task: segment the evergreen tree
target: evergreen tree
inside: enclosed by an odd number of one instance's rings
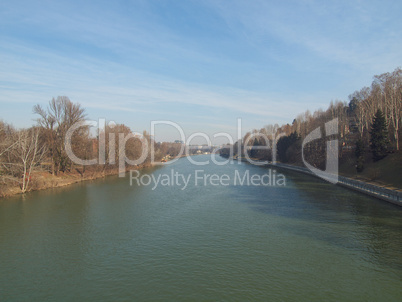
[[[384,115],[380,109],[378,109],[374,117],[370,133],[371,134],[370,145],[373,155],[374,161],[377,161],[385,157],[387,154],[388,136],[386,122]]]
[[[284,136],[279,139],[277,143],[277,153],[280,161],[284,163],[288,162],[289,158],[287,152],[290,147],[297,142],[300,138],[297,133],[298,132],[293,132],[288,136]]]

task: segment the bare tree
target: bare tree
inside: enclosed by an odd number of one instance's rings
[[[7,178],[19,184],[21,189],[21,192],[24,193],[28,191],[32,176],[32,173],[35,168],[42,160],[45,154],[45,145],[41,144],[39,138],[39,129],[34,128],[17,131],[14,133],[12,139],[14,143],[11,148],[8,148],[5,152],[7,155],[7,161],[3,163],[3,165],[8,173]]]
[[[39,105],[34,106],[33,111],[36,114],[40,116],[37,120],[39,126],[41,126],[43,130],[44,138],[48,147],[49,156],[52,160],[52,174],[56,174],[60,171],[64,172],[69,162],[69,159],[65,151],[64,144],[66,134],[69,128],[76,123],[84,120],[85,116],[85,109],[79,105],[71,102],[68,97],[63,96],[56,99],[52,99],[49,103],[47,110],[46,110]]]
[[[370,119],[374,116],[375,111],[379,108],[384,113],[388,129],[396,143],[396,149],[399,150],[399,130],[402,113],[402,68],[397,68],[391,73],[384,73],[374,77],[371,102],[375,110],[371,112]]]
[[[386,74],[386,79],[384,85],[384,89],[386,93],[387,97],[385,100],[385,104],[387,109],[389,123],[392,127],[392,131],[396,144],[396,149],[399,150],[399,129],[401,117],[402,107],[402,68],[398,68],[391,74]]]
[[[17,142],[13,142],[10,138],[10,132],[12,131],[11,127],[7,126],[6,124],[1,121],[0,122],[0,162],[1,164],[1,159],[3,155],[10,151],[11,149],[15,147],[16,143]]]

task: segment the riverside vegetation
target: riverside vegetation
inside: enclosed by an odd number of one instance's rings
[[[361,178],[366,181],[370,181],[402,188],[402,180],[400,176],[402,169],[402,155],[400,151],[400,126],[402,114],[402,68],[397,68],[392,72],[375,76],[370,88],[365,87],[349,95],[349,102],[332,101],[326,110],[320,109],[312,113],[308,110],[304,113],[297,116],[291,124],[279,125],[268,125],[261,129],[255,129],[247,134],[231,148],[225,148],[220,151],[222,156],[245,156],[245,153],[252,158],[263,160],[272,160],[272,150],[257,148],[268,144],[272,145],[275,138],[277,159],[281,162],[299,166],[303,166],[302,155],[302,141],[313,130],[336,118],[338,119],[339,165],[339,172],[345,176]],[[326,159],[326,142],[329,138],[324,136],[307,144],[304,148],[304,159],[317,168],[325,169]],[[233,154],[229,153],[233,149]]]
[[[119,133],[127,137],[134,132],[124,124],[108,124],[95,138],[91,133],[89,125],[81,127],[74,132],[71,138],[71,149],[76,156],[83,160],[98,158],[99,154],[99,143],[102,136],[106,143],[106,150],[109,150],[109,144],[115,143],[114,154],[105,153],[105,164],[99,164],[87,166],[74,164],[69,157],[64,144],[68,129],[74,124],[85,121],[86,115],[85,109],[80,104],[74,103],[64,96],[51,99],[48,107],[44,108],[39,105],[34,106],[33,112],[37,117],[37,124],[28,129],[17,129],[0,120],[0,197],[52,187],[62,186],[84,180],[93,179],[118,173],[119,156],[122,156],[119,149]],[[153,150],[154,159],[158,161],[166,156],[173,157],[179,154],[181,147],[181,143],[172,143],[168,142],[156,143],[145,130],[142,137],[135,135],[126,141],[124,156],[131,160],[136,160],[144,153],[142,141],[146,139],[149,147],[145,159],[141,165],[127,166],[127,169],[139,169],[151,165],[151,150]],[[110,156],[114,156],[114,161],[109,161]],[[114,142],[109,138],[114,137]]]
[[[385,73],[374,77],[371,87],[365,87],[349,95],[349,103],[338,101],[331,103],[327,110],[308,111],[297,116],[291,124],[280,125],[269,125],[261,129],[249,132],[231,148],[224,148],[220,151],[223,156],[243,156],[246,151],[251,158],[272,160],[272,150],[276,153],[279,161],[302,166],[302,140],[313,130],[334,118],[338,119],[340,173],[349,176],[358,176],[367,180],[381,182],[402,188],[402,181],[399,176],[402,166],[400,147],[400,129],[402,106],[402,69],[398,68],[390,73]],[[39,105],[34,106],[33,111],[37,118],[37,124],[28,129],[16,129],[7,123],[0,121],[0,197],[45,188],[65,185],[79,181],[117,173],[120,153],[118,146],[119,132],[126,136],[132,134],[132,130],[124,124],[107,125],[98,136],[93,136],[88,126],[79,128],[70,139],[73,153],[82,160],[99,157],[99,140],[106,137],[106,151],[111,142],[110,137],[114,137],[115,151],[113,155],[115,159],[114,163],[109,161],[109,152],[105,153],[105,164],[87,166],[74,164],[68,156],[64,144],[68,129],[76,123],[84,121],[86,116],[85,109],[79,104],[71,102],[67,97],[58,97],[51,100],[48,107],[44,108]],[[175,157],[180,153],[182,142],[155,142],[145,130],[142,137],[134,136],[125,143],[125,156],[132,160],[138,159],[144,152],[142,140],[146,140],[149,146],[145,161],[139,166],[127,166],[127,169],[140,168],[151,164],[151,154],[155,160],[160,160],[166,156]],[[325,164],[326,137],[309,142],[304,149],[305,159],[314,166],[323,169]],[[256,148],[270,143],[274,148],[268,151]],[[276,146],[272,145],[274,138],[278,138]],[[232,148],[235,154],[228,154]],[[237,154],[237,150],[241,150],[241,154]]]

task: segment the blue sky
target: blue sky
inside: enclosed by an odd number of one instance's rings
[[[355,90],[371,84],[373,75],[391,71],[402,64],[402,1],[392,1],[163,1],[13,1],[0,1],[0,118],[18,127],[27,127],[33,124],[32,106],[38,103],[45,106],[52,97],[64,95],[84,106],[90,119],[104,118],[128,125],[135,131],[149,130],[151,120],[170,120],[179,124],[189,133],[201,131],[211,134],[223,131],[236,134],[237,118],[242,118],[243,132],[272,123],[291,123],[296,115],[307,110],[326,108],[331,100],[348,100],[348,95]],[[173,129],[159,129],[160,139],[176,139]]]

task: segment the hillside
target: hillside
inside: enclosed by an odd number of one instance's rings
[[[356,158],[351,158],[346,160],[340,163],[339,171],[341,175],[354,178],[358,178],[365,181],[375,182],[379,184],[384,185],[391,186],[402,190],[402,152],[397,152],[389,155],[380,161],[374,162],[370,158],[366,158],[366,162],[364,166],[364,170],[360,173],[356,172],[355,164]]]

